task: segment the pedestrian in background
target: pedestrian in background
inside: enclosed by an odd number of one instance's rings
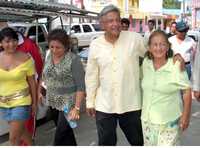
[[[189,29],[189,27],[185,22],[181,21],[179,22],[177,22],[176,29],[176,35],[173,36],[169,38],[169,42],[171,43],[171,49],[173,50],[174,54],[180,54],[183,58],[185,62],[186,70],[189,78],[190,80],[191,74],[191,67],[193,62],[194,56],[196,49],[196,44],[194,40],[190,37],[186,36],[187,33]]]
[[[194,60],[194,63],[192,75],[192,80],[193,88],[194,96],[199,102],[200,100],[200,41],[198,38],[197,48]]]
[[[177,23],[176,22],[172,22],[170,26],[170,32],[168,34],[168,38],[174,36],[176,33],[176,27]]]
[[[180,144],[180,135],[189,125],[190,116],[191,108],[191,94],[190,83],[186,71],[181,72],[180,67],[180,62],[178,61],[174,64],[172,59],[173,55],[173,51],[170,49],[170,45],[167,34],[165,32],[157,30],[152,33],[149,39],[149,48],[147,54],[147,56],[144,60],[142,67],[143,76],[142,81],[143,100],[142,111],[142,117],[141,115],[144,140],[144,145],[149,146],[171,146]],[[180,90],[184,91],[183,92],[183,111],[182,108],[182,100],[180,94]]]
[[[70,51],[70,38],[64,30],[60,29],[55,29],[49,33],[48,38],[50,53],[46,58],[44,67],[43,72],[42,80],[45,84],[47,88],[46,93],[46,99],[48,99],[48,103],[50,107],[59,111],[59,115],[57,125],[54,141],[54,145],[60,146],[69,145],[77,145],[75,137],[72,129],[69,124],[69,121],[67,120],[63,111],[66,106],[70,110],[67,118],[70,120],[78,120],[80,117],[80,110],[81,102],[85,96],[84,72],[82,64],[78,56],[74,54]]]
[[[141,122],[140,118],[141,112],[141,99],[139,77],[139,56],[143,56],[146,51],[143,39],[141,35],[137,33],[128,31],[121,31],[121,22],[119,9],[113,5],[107,5],[100,13],[100,23],[105,33],[105,34],[92,41],[90,48],[86,70],[86,90],[87,94],[86,101],[88,115],[96,118],[96,122],[98,135],[98,145],[116,145],[117,139],[116,129],[119,122],[120,127],[124,133],[130,145],[143,145],[143,140]]]
[[[155,21],[153,20],[148,20],[148,29],[145,33],[144,36],[145,44],[148,44],[149,37],[151,34],[151,33],[155,31]]]
[[[9,140],[12,145],[20,145],[20,140],[24,134],[24,133],[28,132],[25,128],[25,121],[30,118],[31,110],[33,115],[35,114],[37,102],[36,97],[36,86],[35,75],[34,62],[30,56],[22,52],[17,50],[18,42],[18,35],[13,29],[9,28],[3,28],[0,34],[0,40],[3,50],[0,54],[0,60],[1,58],[0,65],[0,108],[1,118],[7,121],[10,127],[9,136]]]
[[[129,28],[130,23],[129,19],[125,18],[122,18],[121,21],[122,30],[125,31],[127,31]]]

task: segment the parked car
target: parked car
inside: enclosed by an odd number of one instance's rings
[[[10,22],[9,21],[8,26],[13,28],[22,33],[24,36],[29,38],[35,41],[36,41],[36,24],[32,23],[26,23],[20,22],[14,23]],[[38,46],[39,46],[41,50],[40,51],[42,55],[43,59],[45,56],[46,50],[48,47],[48,43],[47,38],[48,32],[45,25],[43,24],[38,24]]]
[[[72,38],[76,38],[78,41],[78,48],[88,47],[92,40],[93,40],[104,33],[101,29],[99,24],[93,23],[73,23],[72,25],[71,23],[71,27],[70,29],[70,25],[63,25],[64,29],[68,32],[69,35],[70,33]],[[59,26],[57,27],[61,28],[61,26]]]
[[[198,42],[200,39],[200,32],[198,31],[189,30],[187,33],[187,37],[188,36],[194,39],[195,42]]]

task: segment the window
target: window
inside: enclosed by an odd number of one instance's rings
[[[81,29],[79,25],[76,25],[72,26],[71,30],[74,30],[75,33],[81,33]]]
[[[92,26],[93,26],[95,31],[101,31],[101,28],[99,24],[92,24]]]
[[[44,33],[41,27],[42,26],[38,26],[38,42],[45,42],[45,38]],[[28,37],[33,36],[36,38],[36,26],[32,26],[29,30],[28,35]]]
[[[19,32],[23,34],[25,33],[26,29],[26,27],[20,26],[15,26],[14,28]]]
[[[88,25],[83,25],[83,28],[84,32],[92,32],[92,30],[90,26]]]
[[[36,36],[36,26],[34,26],[30,28],[27,36],[29,37],[30,36]]]

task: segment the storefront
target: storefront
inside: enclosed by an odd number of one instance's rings
[[[192,28],[195,29],[200,28],[200,1],[198,0],[192,0]]]

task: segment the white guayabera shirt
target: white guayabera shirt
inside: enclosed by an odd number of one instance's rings
[[[86,102],[87,108],[94,108],[99,111],[107,113],[123,113],[131,111],[140,110],[141,108],[141,95],[140,91],[139,70],[139,56],[143,56],[146,51],[143,38],[140,34],[132,32],[126,31],[122,31],[117,41],[113,44],[106,41],[104,35],[94,40],[93,41],[90,46],[88,61],[86,69],[86,89],[87,93]]]

